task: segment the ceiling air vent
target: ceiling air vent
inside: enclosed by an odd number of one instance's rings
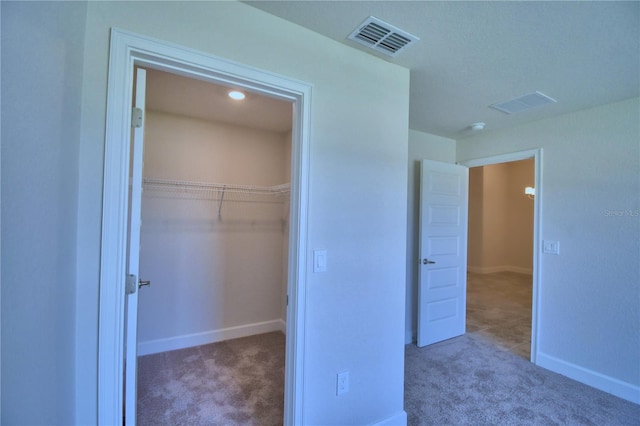
[[[389,56],[395,56],[412,43],[419,40],[419,38],[397,28],[374,17],[369,17],[353,32],[349,36],[348,38]]]
[[[553,103],[558,102],[548,96],[536,91],[536,92],[529,94],[507,101],[490,105],[493,108],[508,114],[512,114],[522,112],[527,110],[544,106]]]

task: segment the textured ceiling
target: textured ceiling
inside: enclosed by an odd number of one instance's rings
[[[486,131],[513,126],[522,123],[622,100],[640,95],[640,2],[597,2],[575,1],[571,2],[431,1],[252,1],[246,3],[343,43],[411,69],[410,125],[413,129],[459,140],[470,134],[469,125],[476,122],[486,122]],[[394,58],[388,58],[346,38],[370,14],[419,37],[419,41]],[[492,104],[509,100],[538,90],[557,100],[556,104],[510,116],[488,107]]]

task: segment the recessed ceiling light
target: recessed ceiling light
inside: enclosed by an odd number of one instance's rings
[[[485,125],[485,123],[483,122],[476,122],[478,123],[474,123],[469,127],[474,131],[480,131],[484,129]]]
[[[239,91],[230,91],[228,94],[229,97],[235,100],[243,100],[245,97],[244,93],[243,93]]]

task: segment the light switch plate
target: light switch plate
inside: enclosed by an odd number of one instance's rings
[[[337,374],[337,396],[339,396],[348,392],[349,390],[349,371],[343,371]]]
[[[313,269],[314,273],[317,272],[326,272],[327,268],[327,250],[314,250],[313,255]]]
[[[544,240],[543,243],[543,253],[554,254],[558,255],[559,253],[559,241],[549,240]]]

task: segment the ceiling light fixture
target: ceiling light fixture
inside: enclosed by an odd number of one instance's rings
[[[483,122],[479,122],[471,124],[470,128],[474,131],[479,131],[483,130],[486,124]]]
[[[229,97],[235,100],[243,100],[245,97],[244,93],[243,93],[239,91],[230,91],[228,94]]]
[[[533,187],[526,187],[524,192],[527,197],[531,199],[534,199],[535,195],[535,188]]]

